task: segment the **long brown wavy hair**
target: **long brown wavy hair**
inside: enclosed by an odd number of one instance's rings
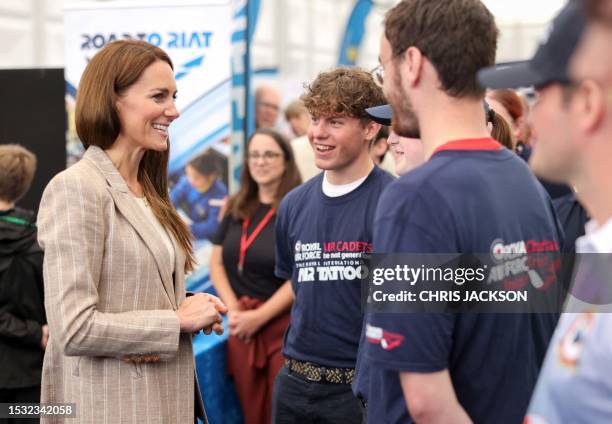
[[[119,135],[121,127],[115,104],[124,91],[137,81],[145,70],[152,64],[158,61],[165,61],[173,70],[173,65],[168,55],[161,49],[146,42],[134,40],[120,40],[108,44],[93,57],[85,69],[80,82],[77,96],[75,117],[77,133],[84,147],[97,146],[105,150],[111,147]],[[172,234],[187,256],[185,267],[186,271],[192,270],[194,265],[192,242],[192,236],[187,226],[179,216],[169,199],[167,178],[168,172],[169,148],[162,152],[147,150],[141,160],[137,177],[154,214],[164,228]]]
[[[292,148],[283,135],[276,131],[268,128],[264,129],[263,128],[255,131],[250,137],[247,143],[247,149],[254,136],[259,134],[271,137],[281,149],[283,153],[285,168],[272,206],[276,208],[284,196],[294,188],[302,183],[302,179],[296,164]],[[240,221],[245,219],[256,211],[260,204],[258,194],[258,187],[249,170],[246,160],[242,170],[241,179],[241,187],[239,192],[228,200],[227,209],[234,219]]]

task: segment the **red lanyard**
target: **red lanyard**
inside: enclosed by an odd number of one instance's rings
[[[242,227],[242,233],[240,243],[240,248],[238,268],[238,272],[242,274],[244,266],[245,256],[246,252],[250,246],[265,226],[270,220],[275,213],[275,208],[271,208],[264,217],[254,230],[251,235],[247,237],[247,230],[251,220],[251,216],[247,217],[243,222]]]

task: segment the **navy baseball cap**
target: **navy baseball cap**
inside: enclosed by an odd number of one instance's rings
[[[538,87],[551,83],[559,83],[566,84],[571,81],[568,70],[570,60],[586,27],[586,19],[583,2],[579,0],[570,0],[555,18],[546,31],[535,54],[531,60],[525,61],[500,64],[480,70],[478,74],[478,81],[482,86],[493,89],[504,88],[513,88],[533,86]]]
[[[392,113],[392,108],[388,104],[372,107],[366,108],[365,111],[372,120],[382,125],[389,126],[391,125]]]

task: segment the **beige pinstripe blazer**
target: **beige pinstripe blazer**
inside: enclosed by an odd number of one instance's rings
[[[194,409],[203,410],[195,377],[191,335],[180,333],[178,319],[174,311],[185,298],[184,277],[185,255],[173,239],[175,250],[174,273],[162,240],[129,191],[125,182],[104,151],[97,147],[90,147],[81,161],[54,177],[46,188],[41,202],[38,219],[39,242],[45,251],[44,268],[45,302],[49,326],[49,341],[44,359],[42,383],[42,402],[76,402],[77,419],[66,420],[73,423],[158,423],[194,423]],[[158,362],[126,363],[123,358],[132,355],[150,355]],[[62,422],[48,418],[42,422]]]

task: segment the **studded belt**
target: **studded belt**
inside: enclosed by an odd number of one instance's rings
[[[355,373],[354,368],[332,368],[326,367],[313,363],[300,361],[293,359],[285,359],[285,365],[290,372],[301,376],[307,380],[313,382],[325,382],[337,384],[352,384]]]

